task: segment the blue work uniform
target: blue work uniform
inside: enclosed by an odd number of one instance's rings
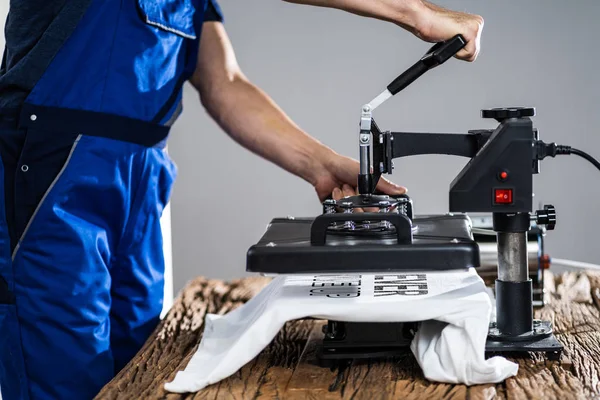
[[[20,55],[14,50],[19,45],[8,35],[0,77],[0,180],[0,258],[0,388],[3,400],[24,399],[91,399],[138,352],[157,325],[162,307],[164,266],[160,216],[169,198],[177,170],[165,151],[169,128],[181,112],[182,86],[195,70],[202,24],[209,20],[222,21],[222,14],[215,0],[62,0],[39,2],[52,11],[53,19],[42,25],[32,14],[18,11],[32,0],[12,1],[6,30],[12,34],[27,32],[21,22],[31,19],[43,29]]]

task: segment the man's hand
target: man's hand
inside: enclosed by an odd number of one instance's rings
[[[333,153],[331,156],[323,160],[323,166],[315,170],[314,180],[313,185],[321,202],[330,196],[336,200],[346,196],[352,196],[358,194],[356,188],[357,180],[359,172],[359,166],[358,162],[352,159]],[[394,184],[382,177],[379,181],[377,186],[377,190],[390,195],[398,195],[406,193],[406,188]]]
[[[438,42],[447,40],[457,34],[461,34],[467,42],[466,46],[456,54],[456,58],[472,62],[477,58],[480,50],[480,43],[482,30],[485,22],[481,16],[448,10],[430,3],[423,1],[424,8],[414,31],[415,35],[423,40],[430,42]]]
[[[448,10],[423,0],[283,0],[288,2],[340,9],[359,15],[391,22],[400,26],[423,40],[430,42],[438,42],[447,40],[458,34],[462,35],[468,43],[456,56],[459,60],[474,61],[479,54],[481,33],[484,23],[482,16]]]

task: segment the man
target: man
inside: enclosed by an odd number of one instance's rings
[[[336,198],[353,193],[359,167],[355,161],[337,154],[300,130],[262,91],[248,81],[240,70],[222,23],[222,13],[215,0],[12,0],[6,27],[6,45],[0,77],[0,146],[3,210],[0,225],[0,382],[3,399],[86,399],[94,396],[138,351],[158,322],[163,292],[163,258],[159,219],[170,193],[176,170],[164,150],[169,128],[180,114],[182,84],[189,80],[198,92],[203,106],[228,134],[241,145],[313,184],[320,201],[332,194]],[[420,0],[297,0],[292,2],[332,7],[394,23],[428,42],[442,41],[460,32],[469,43],[456,57],[469,61],[476,60],[483,20],[478,16],[449,11]],[[382,179],[379,189],[390,194],[404,193],[404,189]]]

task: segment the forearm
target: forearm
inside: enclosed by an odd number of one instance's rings
[[[212,117],[233,140],[254,153],[270,161],[314,185],[316,178],[316,173],[333,153],[332,151],[305,133],[263,92],[246,79],[243,75],[239,74],[216,87],[212,87],[208,93],[202,93],[203,104]]]
[[[288,2],[340,9],[359,15],[391,22],[403,28],[423,40],[430,42],[438,42],[447,40],[457,34],[461,34],[467,41],[467,45],[456,54],[456,58],[468,61],[474,61],[479,54],[481,32],[484,22],[481,16],[452,11],[423,0],[283,0]]]
[[[416,30],[422,18],[423,14],[427,9],[424,1],[420,0],[283,0],[290,3],[303,4],[324,7],[339,9],[359,15],[378,19],[394,23],[401,26],[406,29],[412,31]]]

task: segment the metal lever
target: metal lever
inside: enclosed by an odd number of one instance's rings
[[[393,82],[388,85],[387,89],[393,96],[405,88],[426,72],[442,64],[453,56],[465,46],[466,42],[461,35],[457,35],[447,41],[435,44],[421,59],[410,68],[396,78]]]
[[[362,107],[361,113],[359,143],[360,152],[359,156],[360,166],[360,173],[358,179],[358,189],[360,194],[369,194],[373,192],[375,187],[371,170],[371,161],[370,156],[372,141],[371,133],[372,121],[372,111],[388,99],[409,85],[422,75],[427,71],[443,63],[453,56],[465,46],[466,42],[461,35],[456,35],[451,39],[436,44],[414,65],[399,76],[391,83],[387,86],[386,90],[370,102]]]

